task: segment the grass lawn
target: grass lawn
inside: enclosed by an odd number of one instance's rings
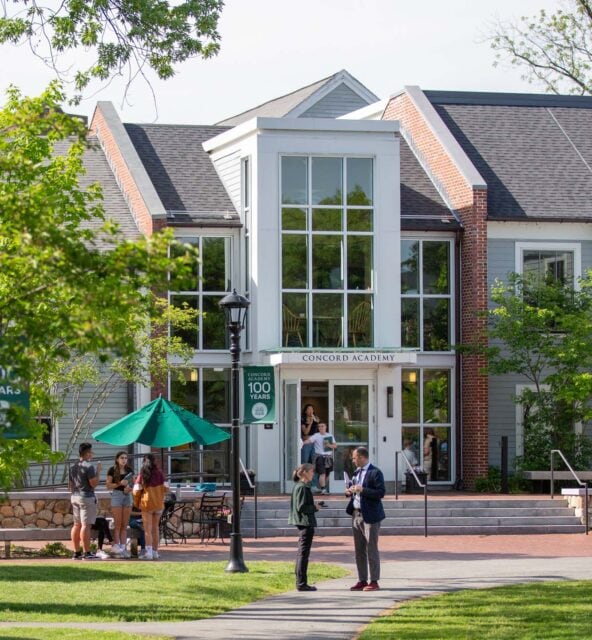
[[[81,629],[57,628],[35,628],[16,627],[12,628],[0,628],[0,637],[4,640],[15,640],[19,639],[28,640],[81,640],[82,636],[86,640],[171,640],[171,636],[162,636],[139,634],[128,634],[117,631],[94,631],[85,629],[82,635]]]
[[[410,601],[371,623],[360,636],[359,640],[391,639],[406,640],[580,640],[592,638],[592,581],[536,583],[488,589],[468,590]]]
[[[224,571],[227,562],[162,562],[149,563],[49,562],[12,564],[3,560],[0,572],[0,621],[78,622],[192,620],[211,617],[270,595],[294,589],[294,564],[285,562],[248,562],[249,573],[229,574]],[[308,570],[311,582],[347,575],[347,571],[340,567],[313,563]]]

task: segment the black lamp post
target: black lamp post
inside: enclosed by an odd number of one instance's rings
[[[230,572],[249,572],[243,560],[242,538],[240,527],[240,422],[239,418],[240,406],[239,370],[240,352],[240,335],[245,323],[246,313],[250,303],[248,299],[234,291],[224,297],[219,304],[226,312],[230,341],[230,350],[232,366],[231,371],[232,416],[231,451],[232,519],[232,532],[230,538],[230,559],[225,571]]]

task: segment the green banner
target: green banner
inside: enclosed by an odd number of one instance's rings
[[[30,409],[29,395],[12,376],[10,370],[0,366],[0,429],[4,438],[11,439],[18,439],[27,437],[27,434],[20,425],[14,425],[7,419],[7,412],[13,404],[28,410]]]
[[[275,420],[275,399],[274,368],[269,366],[255,366],[253,367],[244,367],[244,405],[243,422],[246,424],[260,424],[273,423]]]
[[[7,404],[16,404],[22,406],[27,409],[29,409],[29,395],[14,377],[9,368],[0,367],[0,404],[0,408],[8,408]]]

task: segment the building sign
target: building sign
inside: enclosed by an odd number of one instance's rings
[[[9,368],[0,367],[0,426],[2,429],[2,437],[7,438],[16,439],[26,437],[25,433],[20,431],[17,425],[12,425],[7,419],[6,414],[12,404],[18,405],[28,410],[30,408],[29,395],[14,378],[11,373]]]
[[[247,424],[265,424],[275,422],[275,398],[274,371],[273,367],[265,366],[243,367],[244,381],[244,405],[243,422]]]
[[[270,361],[272,365],[285,364],[315,364],[348,366],[394,364],[416,364],[416,351],[390,351],[350,352],[346,351],[326,352],[298,352],[283,352],[270,355]]]
[[[0,367],[0,407],[7,408],[5,404],[17,404],[29,409],[29,394],[11,377],[10,370]]]

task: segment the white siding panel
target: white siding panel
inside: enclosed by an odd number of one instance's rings
[[[241,158],[240,151],[236,151],[227,155],[217,156],[213,159],[213,163],[218,174],[226,190],[234,205],[237,212],[241,212]]]
[[[92,432],[101,428],[122,417],[128,413],[128,400],[127,383],[122,381],[107,398],[104,404],[90,424],[83,429],[79,436],[70,457],[78,457],[78,444],[85,441],[93,442],[93,449],[95,456],[112,455],[118,447],[114,447],[110,445],[94,442],[91,436]],[[74,406],[72,397],[67,398],[64,406],[65,414],[59,419],[58,428],[58,443],[60,451],[64,451],[73,432],[76,413],[84,410],[92,396],[92,388],[88,385],[82,392],[78,401],[78,409]]]
[[[501,461],[501,436],[507,436],[509,453],[508,458],[508,467],[511,473],[514,468],[514,462],[516,447],[516,407],[514,399],[517,384],[525,384],[526,380],[519,376],[505,375],[501,376],[490,377],[489,384],[489,465],[500,467]]]
[[[367,106],[367,102],[343,83],[321,99],[315,104],[301,115],[302,118],[312,118],[316,117],[327,118],[335,118],[360,108]]]
[[[489,387],[489,464],[499,467],[501,460],[501,436],[507,436],[509,447],[509,470],[513,471],[516,448],[516,406],[514,400],[517,385],[529,383],[524,377],[516,375],[490,376]],[[515,240],[505,239],[490,239],[488,243],[488,280],[490,288],[496,278],[506,281],[509,272],[515,271]],[[581,243],[582,273],[592,266],[592,243],[585,241]],[[552,238],[545,241],[553,242]],[[519,240],[526,241],[525,237]]]

